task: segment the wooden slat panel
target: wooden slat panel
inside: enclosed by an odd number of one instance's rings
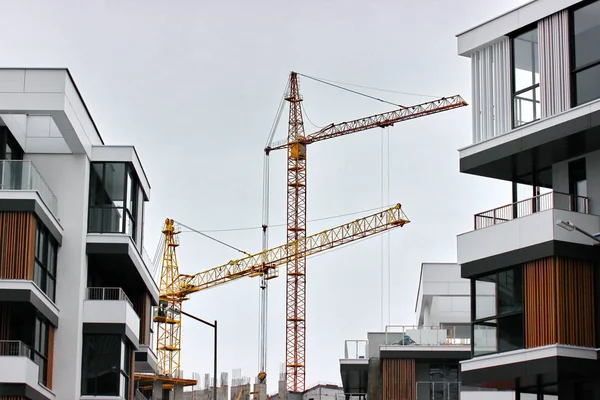
[[[557,272],[558,290],[556,299],[558,307],[558,343],[586,347],[596,347],[595,338],[594,284],[594,273],[593,264],[587,261],[561,258],[557,258]]]
[[[593,264],[586,261],[553,257],[549,257],[524,264],[525,306],[525,347],[529,348],[558,343],[577,346],[595,347],[594,298],[594,273]]]
[[[13,395],[5,396],[1,396],[0,394],[0,400],[28,400],[26,397],[22,396],[11,396]]]
[[[20,279],[33,280],[33,272],[35,249],[36,221],[33,213],[19,212],[0,212],[0,279]]]
[[[415,400],[416,390],[416,371],[414,359],[383,359],[383,370],[382,374],[383,392],[383,400],[393,399],[404,400]]]
[[[531,348],[556,343],[557,338],[556,331],[556,281],[555,276],[556,265],[553,258],[549,257],[524,264],[525,308],[525,348]]]
[[[51,325],[49,325],[48,344],[48,351],[47,378],[47,382],[46,386],[50,389],[52,389],[53,379],[53,372],[54,344],[55,328]]]

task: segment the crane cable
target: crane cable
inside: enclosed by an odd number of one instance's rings
[[[335,87],[342,90],[346,91],[365,97],[381,102],[405,109],[407,107],[402,105],[398,104],[376,97],[360,92],[341,86],[313,77],[299,73],[296,73],[300,76],[328,85]]]
[[[191,231],[201,235],[209,239],[219,243],[225,246],[235,250],[239,252],[248,256],[251,256],[251,254],[222,241],[213,237],[182,223],[178,221],[173,221],[182,227],[184,227],[190,230]]]

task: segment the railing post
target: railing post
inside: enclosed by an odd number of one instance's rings
[[[496,213],[497,209],[494,209],[493,212],[493,225],[496,225]]]

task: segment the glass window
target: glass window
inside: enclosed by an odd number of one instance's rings
[[[56,286],[57,262],[57,254],[58,244],[40,220],[37,220],[36,237],[36,244],[34,262],[34,283],[53,301],[55,301]]]
[[[575,90],[575,105],[579,105],[595,99],[600,98],[600,87],[597,83],[600,78],[600,46],[598,46],[598,37],[600,37],[600,1],[596,1],[581,8],[577,9],[573,12],[573,36],[574,50],[573,55]]]
[[[93,163],[91,168],[90,185],[90,194],[88,232],[105,233],[125,233],[131,236],[135,242],[137,202],[137,192],[138,184],[135,176],[130,166],[125,163]]]
[[[120,388],[121,386],[120,362],[121,358],[121,339],[119,335],[97,335],[83,334],[83,341],[82,368],[82,395],[92,395],[119,396],[121,392]]]
[[[522,348],[524,344],[523,313],[523,268],[519,266],[491,274],[487,276],[476,278],[475,283],[475,318],[473,322],[473,331],[472,350],[474,356],[511,350]]]
[[[514,38],[512,42],[513,60],[514,69],[513,72],[513,126],[517,127],[536,120],[540,118],[539,64],[538,45],[538,34],[537,27]]]
[[[49,327],[47,322],[39,317],[36,316],[33,342],[33,350],[31,356],[33,360],[38,366],[38,382],[46,386],[47,382],[48,347]]]

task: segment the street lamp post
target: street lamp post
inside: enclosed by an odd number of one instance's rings
[[[576,226],[576,225],[569,221],[557,220],[556,225],[568,231],[576,231],[594,240],[595,242],[600,243],[600,233],[592,234]]]
[[[169,307],[164,307],[160,307],[165,311],[169,311],[175,313],[179,313],[195,320],[213,328],[214,328],[214,349],[213,372],[213,400],[216,400],[217,396],[217,320],[214,321],[214,323],[211,323],[193,315],[181,310],[176,310]]]

